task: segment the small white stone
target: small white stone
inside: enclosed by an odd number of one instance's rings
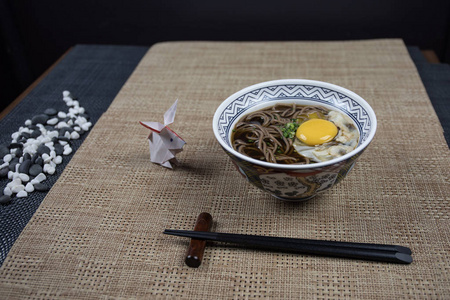
[[[44,164],[43,168],[43,172],[46,173],[48,173],[48,170],[51,166],[47,163],[45,164]]]
[[[73,103],[74,106],[79,106],[79,102],[76,100],[74,100]]]
[[[68,143],[68,142],[61,140],[59,142],[60,145],[66,146]]]
[[[24,173],[19,173],[19,177],[22,182],[28,182],[30,179],[29,175],[28,175]]]
[[[20,191],[19,191],[16,196],[19,198],[23,198],[28,196],[28,193],[24,190]]]
[[[14,172],[13,171],[9,171],[8,174],[8,179],[13,179],[13,176]]]
[[[32,183],[30,181],[25,187],[25,191],[29,193],[33,192],[34,191],[34,187]]]
[[[11,188],[7,186],[7,187],[4,188],[3,193],[4,195],[11,196],[12,194]]]
[[[41,182],[35,179],[32,179],[29,183],[33,184],[34,185],[38,183],[39,183]]]
[[[45,180],[46,180],[46,178],[45,174],[41,173],[37,175],[34,179],[38,181],[39,183]]]
[[[48,120],[47,119],[47,124],[52,125],[54,125],[58,123],[59,119],[57,118],[52,118]]]
[[[52,159],[53,158],[49,155],[45,153],[43,153],[42,156],[41,156],[45,164],[49,163]]]
[[[79,126],[75,126],[74,129],[74,130],[78,132],[82,130],[81,129]]]
[[[16,172],[13,172],[12,180],[13,179],[14,180],[18,178],[19,178],[19,174],[16,170]]]
[[[19,170],[18,172],[20,165],[21,164],[16,164],[15,167],[15,173],[19,174]]]
[[[67,124],[71,126],[74,124],[72,119],[71,119],[67,121]]]
[[[14,132],[11,136],[11,137],[13,140],[17,140],[18,136],[19,138],[20,133],[18,132]]]
[[[84,114],[85,112],[85,108],[84,107],[80,107],[78,111],[79,111],[79,114]]]
[[[3,161],[6,163],[8,163],[12,160],[12,156],[11,154],[7,154],[3,157]]]
[[[5,163],[7,162],[4,163],[0,165],[0,169],[4,169],[2,168],[9,166],[9,163]]]
[[[61,156],[56,156],[54,160],[52,161],[56,164],[61,164],[63,159],[62,158]]]
[[[54,161],[50,161],[49,164],[52,168],[55,168],[56,167],[56,163]]]
[[[19,159],[19,163],[22,163],[24,158],[23,157],[22,155]]]
[[[51,142],[51,138],[49,136],[45,136],[41,139],[41,143],[45,143],[44,144]]]
[[[75,140],[80,138],[80,136],[78,132],[77,131],[73,131],[71,134],[71,137],[70,138]]]
[[[68,155],[72,153],[72,148],[68,147],[64,149],[63,154],[64,155]]]
[[[67,123],[63,121],[60,122],[54,127],[59,128],[69,127]]]
[[[66,113],[62,111],[61,111],[59,112],[58,113],[58,117],[63,119],[66,118]]]
[[[50,156],[52,159],[56,158],[56,152],[53,150],[50,151]]]
[[[12,188],[15,186],[20,185],[22,184],[22,180],[21,182],[20,178],[15,178],[17,179],[14,179],[6,185],[7,187]]]
[[[69,140],[70,138],[71,137],[69,132],[67,130],[64,135],[64,137],[68,138]]]
[[[70,108],[69,111],[69,113],[74,114],[78,114],[78,109],[74,107],[75,108]],[[74,100],[73,103],[75,102]]]
[[[28,118],[25,122],[25,125],[28,126],[32,125],[32,121],[29,119]]]
[[[55,168],[50,166],[47,171],[47,172],[49,175],[53,175],[55,173],[56,169]]]
[[[50,131],[49,130],[48,135],[50,138],[57,137],[59,135],[58,131],[54,130],[55,131]]]
[[[89,123],[91,122],[88,122],[83,124],[82,123],[81,127],[84,131],[88,131],[89,129],[91,124]]]
[[[25,188],[25,186],[21,184],[19,185],[17,185],[11,188],[12,193],[15,194],[19,192],[24,190]]]
[[[73,104],[73,100],[71,99],[66,102],[67,106],[72,106]]]

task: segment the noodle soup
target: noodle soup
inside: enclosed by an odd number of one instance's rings
[[[359,132],[351,119],[344,114],[321,106],[289,104],[281,103],[248,114],[242,117],[234,128],[231,139],[233,148],[242,154],[261,161],[280,164],[309,164],[327,161],[345,155],[356,148],[359,138]]]
[[[376,132],[377,122],[374,111],[365,100],[353,92],[339,86],[324,82],[301,79],[284,79],[259,83],[245,88],[233,94],[223,101],[215,112],[213,120],[213,131],[222,148],[229,157],[239,173],[251,184],[277,198],[287,201],[304,201],[331,188],[343,180],[351,170],[360,156],[372,140]]]

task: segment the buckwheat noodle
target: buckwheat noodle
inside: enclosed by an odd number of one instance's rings
[[[280,104],[251,113],[243,117],[236,125],[232,139],[234,149],[238,152],[256,159],[272,163],[291,164],[309,164],[309,159],[302,156],[297,153],[292,145],[294,140],[283,135],[282,129],[285,125],[299,119],[301,121],[306,119],[309,114],[315,113],[326,114],[326,110],[320,107],[312,106],[302,106],[294,104]]]

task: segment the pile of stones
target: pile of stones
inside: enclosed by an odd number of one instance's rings
[[[69,91],[63,91],[63,100],[69,108],[67,112],[59,111],[53,108],[46,109],[44,113],[36,115],[30,119],[26,120],[23,127],[22,125],[17,132],[11,134],[12,142],[0,145],[0,178],[7,178],[10,180],[0,193],[0,204],[4,204],[8,203],[15,198],[24,198],[34,191],[45,192],[50,189],[44,182],[47,178],[56,172],[56,165],[63,163],[63,157],[72,154],[71,141],[76,140],[91,128],[92,124],[89,117],[86,113],[84,108],[80,106],[76,98],[71,95]]]

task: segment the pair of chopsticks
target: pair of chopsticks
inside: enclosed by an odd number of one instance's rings
[[[409,248],[396,245],[390,245],[348,242],[315,240],[253,235],[237,234],[181,230],[165,229],[164,234],[179,236],[202,240],[206,240],[229,243],[246,246],[279,251],[337,257],[345,258],[369,260],[394,263],[409,264],[412,262],[411,251]]]

